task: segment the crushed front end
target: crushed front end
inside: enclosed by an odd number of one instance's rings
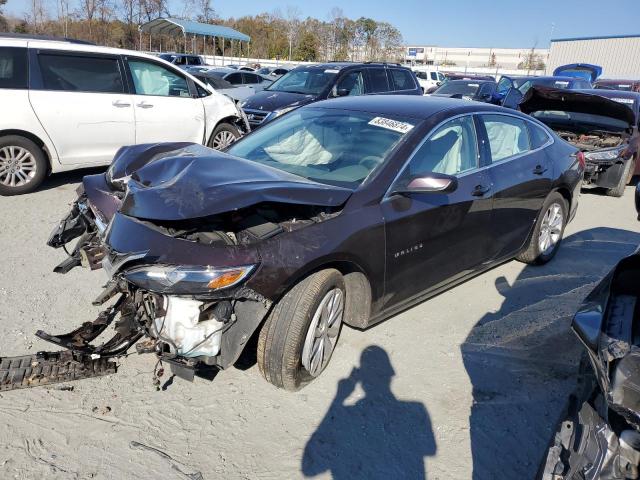
[[[118,357],[126,354],[135,343],[137,353],[154,353],[160,361],[168,363],[176,375],[189,379],[198,374],[209,376],[212,369],[223,369],[235,363],[250,339],[270,310],[274,286],[279,286],[277,277],[267,274],[255,280],[263,265],[259,246],[265,241],[333,218],[349,194],[347,190],[298,181],[251,162],[234,159],[234,168],[211,168],[218,161],[230,161],[224,154],[193,144],[159,144],[127,147],[119,152],[107,174],[86,176],[69,213],[52,232],[47,245],[67,250],[68,258],[55,268],[55,272],[66,273],[76,266],[104,270],[109,280],[93,304],[109,306],[97,319],[64,336],[37,332],[37,336],[89,359]],[[91,344],[113,322],[116,336],[97,347]],[[280,254],[268,253],[271,261]],[[66,246],[75,241],[75,246],[68,250]]]
[[[573,329],[585,347],[589,361],[582,366],[577,393],[570,400],[566,418],[560,423],[539,472],[539,478],[546,480],[577,479],[640,479],[640,329],[640,248],[636,253],[622,260],[615,268],[594,290],[587,298],[574,318]]]

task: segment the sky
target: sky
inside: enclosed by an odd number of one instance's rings
[[[616,0],[611,2],[595,0],[492,0],[485,2],[474,0],[362,0],[336,1],[284,0],[213,0],[213,6],[219,16],[224,18],[270,12],[278,8],[285,12],[288,5],[298,7],[303,17],[310,16],[325,20],[333,6],[339,6],[347,17],[355,19],[364,16],[391,23],[400,30],[407,44],[458,47],[525,48],[547,48],[551,38],[559,38],[606,35],[640,34],[640,0]],[[9,0],[4,11],[17,16],[22,16],[29,2],[25,0]],[[170,12],[178,15],[183,9],[181,0],[169,0]],[[54,4],[56,0],[47,0]]]

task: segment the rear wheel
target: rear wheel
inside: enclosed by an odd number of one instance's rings
[[[345,288],[343,276],[336,269],[328,269],[314,273],[297,284],[275,305],[267,320],[261,329],[258,342],[257,357],[259,368],[265,379],[277,387],[292,391],[300,389],[322,373],[328,364],[337,343],[343,320],[345,300]]]
[[[0,195],[7,196],[28,193],[36,189],[46,177],[47,171],[47,160],[41,148],[29,139],[19,136],[11,135],[0,138]]]
[[[235,126],[228,123],[220,123],[214,130],[209,141],[208,147],[218,150],[224,150],[233,143],[240,137],[240,132]]]
[[[517,260],[530,264],[544,264],[551,260],[556,253],[560,245],[568,217],[568,206],[564,197],[557,192],[553,192],[547,198],[544,203],[537,220],[527,248],[521,254],[516,257]]]

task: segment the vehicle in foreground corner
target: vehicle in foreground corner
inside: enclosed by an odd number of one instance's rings
[[[578,387],[570,399],[566,413],[558,425],[538,472],[538,480],[615,480],[636,479],[640,476],[640,344],[637,333],[640,322],[640,247],[631,255],[620,261],[588,295],[574,316],[572,329],[586,350],[588,361],[581,364]],[[636,209],[640,218],[640,183],[636,188],[635,197]]]
[[[156,57],[138,52],[97,46],[73,41],[1,36],[0,41],[0,100],[4,112],[12,113],[0,116],[0,195],[15,195],[32,191],[51,173],[109,164],[117,150],[124,145],[164,141],[190,141],[223,148],[249,130],[243,113],[230,98],[211,91],[186,72]]]
[[[495,81],[485,80],[478,81],[472,80],[450,80],[438,88],[430,95],[438,97],[438,96],[452,98],[479,101],[488,103],[492,101],[497,85]]]
[[[586,163],[584,186],[605,188],[608,195],[618,197],[622,196],[625,188],[631,181],[634,174],[638,172],[638,156],[640,152],[640,134],[638,128],[640,116],[640,94],[632,92],[622,92],[610,90],[594,90],[568,91],[539,87],[532,87],[519,104],[520,110],[531,115],[555,130],[558,135],[578,148],[584,153]]]
[[[299,66],[277,80],[263,91],[258,93],[241,104],[247,116],[252,129],[256,129],[268,122],[288,112],[305,105],[322,100],[340,97],[377,94],[418,95],[423,94],[414,72],[397,64],[373,63],[332,62],[323,64]]]
[[[106,174],[85,176],[78,200],[50,237],[48,244],[57,248],[81,236],[70,255],[56,270],[63,273],[82,263],[93,269],[103,267],[111,280],[95,304],[117,300],[96,323],[66,335],[37,335],[82,355],[120,355],[144,336],[138,351],[153,352],[185,376],[208,366],[229,368],[256,333],[258,366],[265,378],[276,386],[295,391],[317,377],[328,365],[343,323],[363,329],[509,259],[540,265],[552,259],[559,247],[565,226],[576,212],[584,165],[574,148],[533,118],[494,105],[420,96],[364,96],[320,102],[297,109],[238,141],[223,154],[198,145],[162,144],[122,148]],[[92,346],[88,343],[106,328],[105,316],[127,318],[116,322],[118,350]]]

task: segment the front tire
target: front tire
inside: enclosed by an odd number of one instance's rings
[[[345,286],[343,276],[336,269],[327,269],[315,273],[298,283],[275,305],[260,332],[257,351],[258,366],[265,379],[277,387],[292,391],[298,390],[306,385],[322,373],[328,364],[337,343],[341,329],[345,302]]]
[[[227,123],[221,123],[214,129],[207,146],[216,150],[224,150],[242,136],[239,131],[234,125]]]
[[[546,263],[554,257],[561,243],[568,216],[568,204],[564,197],[557,192],[552,192],[545,201],[538,217],[528,245],[526,249],[515,258],[522,262],[534,265],[541,265]]]
[[[0,195],[7,196],[29,193],[36,189],[46,177],[48,164],[42,149],[32,141],[24,137],[15,135],[11,135],[0,138]]]
[[[635,159],[629,159],[626,163],[620,178],[617,186],[606,191],[607,196],[618,197],[618,198],[623,196],[626,186],[631,182],[635,168]]]

